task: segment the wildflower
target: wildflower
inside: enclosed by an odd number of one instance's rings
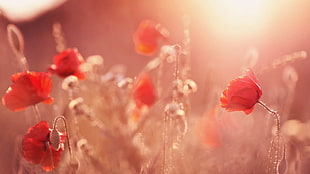
[[[226,89],[224,90],[220,99],[221,105],[221,107],[225,108],[228,111],[243,111],[246,113],[244,114],[249,114],[253,111],[254,107],[254,106],[258,101],[262,95],[262,91],[259,83],[254,73],[251,69],[248,69],[245,76],[239,77],[238,78],[231,81]]]
[[[2,98],[2,102],[4,106],[13,111],[19,111],[24,109],[28,106],[38,104],[36,103],[44,102],[47,104],[51,104],[54,100],[49,96],[51,91],[52,85],[52,81],[48,74],[44,72],[32,72],[26,71],[24,72],[18,73],[11,75],[11,79],[13,83],[7,90],[5,94]]]
[[[140,108],[145,105],[149,107],[153,105],[155,102],[157,98],[157,96],[156,91],[149,75],[145,73],[144,73],[140,75],[136,81],[133,87],[133,95],[134,101],[137,107]]]
[[[138,28],[134,34],[133,41],[134,39],[135,48],[136,52],[143,55],[150,55],[154,53],[157,49],[159,44],[159,41],[166,41],[169,34],[168,31],[159,24],[153,21],[148,20],[144,20],[139,24]]]
[[[135,107],[131,108],[130,113],[129,112],[131,120],[136,123],[147,110],[147,108],[145,107],[140,108]]]
[[[198,137],[202,143],[208,147],[216,148],[221,146],[220,129],[220,125],[218,120],[217,119],[217,109],[219,109],[215,106],[202,117],[200,121],[199,119],[197,126],[198,125],[197,129],[198,133]]]
[[[60,140],[60,148],[56,151],[51,144],[50,139],[50,135],[52,131],[49,127],[48,123],[45,121],[41,121],[36,125],[32,127],[29,128],[27,134],[24,135],[22,142],[22,147],[24,158],[29,162],[33,164],[39,164],[41,165],[43,170],[46,171],[52,171],[53,168],[58,166],[61,156],[62,151],[63,153],[64,147],[65,134],[59,132]]]
[[[48,70],[51,74],[55,74],[55,73],[59,76],[64,78],[69,76],[72,75],[76,76],[77,78],[81,80],[85,78],[85,76],[83,72],[79,68],[82,63],[84,63],[84,60],[82,56],[78,51],[76,48],[71,48],[63,51],[54,57],[54,64],[50,65],[50,66],[48,69]]]

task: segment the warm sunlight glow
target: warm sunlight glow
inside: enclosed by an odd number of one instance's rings
[[[216,0],[212,5],[213,7],[211,12],[212,20],[212,24],[215,30],[220,30],[219,32],[225,31],[226,32],[233,32],[235,35],[237,31],[238,32],[243,33],[245,30],[250,31],[248,30],[256,31],[261,28],[265,21],[266,0]]]
[[[15,21],[25,21],[30,20],[35,17],[49,10],[57,7],[65,2],[67,0],[0,0],[0,8],[9,19]]]

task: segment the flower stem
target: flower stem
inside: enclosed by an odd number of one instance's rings
[[[268,107],[264,102],[260,101],[256,102],[259,104],[260,104],[260,105],[274,116],[276,121],[276,136],[279,136],[280,128],[280,116],[277,111],[274,110]]]
[[[190,46],[191,43],[190,34],[189,28],[190,24],[190,16],[188,15],[184,15],[183,18],[183,22],[184,28],[183,32],[184,36],[183,41],[183,45],[184,49],[183,50],[183,54],[185,57],[185,59],[183,71],[183,75],[186,80],[190,74],[191,69],[190,66],[190,57],[191,59]]]
[[[37,104],[33,105],[33,109],[35,113],[35,115],[36,123],[37,123],[41,120],[41,116],[37,105],[35,105]]]
[[[24,55],[24,40],[23,36],[21,32],[16,25],[12,24],[9,24],[7,27],[7,34],[9,43],[20,64],[21,68],[25,71],[26,71],[29,69],[26,57]]]
[[[56,51],[60,53],[62,51],[66,48],[65,40],[63,30],[62,32],[62,27],[60,23],[56,22],[58,23],[54,23],[52,27],[54,28],[52,28],[53,30],[53,34],[56,45]]]
[[[276,130],[275,135],[272,140],[271,143],[271,147],[268,153],[268,157],[273,165],[272,170],[274,171],[271,173],[279,174],[279,169],[280,163],[284,160],[286,160],[285,148],[285,144],[284,142],[282,151],[284,151],[283,153],[279,152],[281,151],[280,142],[281,139],[280,134],[280,116],[277,111],[274,110],[270,108],[264,103],[261,101],[256,102],[258,103],[265,109],[275,117],[276,125]],[[275,155],[276,156],[272,157],[270,155],[274,150]],[[268,167],[268,172],[271,172],[271,168]]]
[[[50,144],[47,140],[46,145],[48,148],[50,153],[51,163],[52,169],[52,173],[54,173],[54,169],[55,167],[53,157],[52,150],[50,146]]]
[[[66,120],[64,116],[59,116],[55,118],[53,125],[53,129],[55,129],[57,124],[57,122],[59,119],[63,120],[65,127],[66,134],[68,145],[69,152],[71,157],[72,157],[72,153],[70,144],[69,140],[70,141],[68,129]]]
[[[268,70],[275,69],[279,67],[287,65],[292,63],[296,61],[302,60],[306,58],[307,58],[307,52],[305,51],[296,51],[298,52],[294,52],[287,55],[281,56],[281,57],[274,60],[271,65],[268,65],[262,68],[258,73],[259,74],[261,74]]]

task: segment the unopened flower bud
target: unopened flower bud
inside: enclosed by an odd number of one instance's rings
[[[83,98],[80,97],[75,99],[71,101],[70,101],[69,105],[69,109],[73,111],[75,114],[76,115],[82,115],[86,113],[85,107],[87,106],[82,103],[84,102]]]
[[[92,55],[94,56],[89,56],[86,61],[88,63],[92,65],[103,65],[104,61],[103,57],[99,55]]]
[[[63,80],[62,87],[62,89],[67,90],[71,89],[78,85],[78,78],[75,76],[72,75],[67,77]]]
[[[127,88],[132,85],[133,81],[131,78],[125,78],[123,79],[117,83],[117,86],[120,88]]]
[[[177,117],[181,117],[185,116],[185,111],[182,109],[180,104],[176,103],[170,103],[168,104],[167,104],[165,108],[165,112],[172,117],[177,118]]]
[[[291,66],[287,66],[287,68],[286,66],[283,72],[283,81],[288,85],[292,85],[296,84],[296,83],[298,80],[298,74],[295,69],[295,68]]]
[[[60,149],[60,133],[55,129],[53,129],[50,134],[50,138],[49,136],[50,142],[53,148],[57,151]]]
[[[183,89],[185,93],[193,93],[197,91],[197,85],[193,80],[189,79],[185,80],[184,84]]]

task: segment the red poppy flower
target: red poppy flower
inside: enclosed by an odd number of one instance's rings
[[[13,84],[7,89],[6,94],[2,97],[2,101],[3,105],[13,111],[19,111],[25,109],[27,106],[34,105],[40,102],[45,102],[46,104],[50,104],[54,101],[49,95],[51,91],[52,85],[52,81],[48,74],[44,72],[31,72],[27,71],[25,72],[17,73],[12,75],[11,78]]]
[[[49,127],[48,123],[45,121],[41,121],[36,125],[32,127],[29,128],[27,134],[24,135],[22,142],[22,147],[24,158],[29,162],[33,164],[39,164],[41,165],[43,170],[48,171],[52,171],[53,168],[57,166],[60,160],[61,154],[63,152],[64,148],[65,135],[63,133],[59,133],[60,135],[60,147],[58,151],[53,148],[50,141],[49,137],[52,130]]]
[[[149,107],[153,105],[155,102],[157,98],[157,94],[150,77],[148,74],[144,73],[140,75],[136,81],[133,87],[133,95],[134,101],[137,107],[140,108],[145,105]]]
[[[254,106],[258,101],[262,95],[262,91],[259,83],[254,73],[251,69],[248,69],[245,76],[240,77],[231,81],[226,89],[224,90],[220,99],[221,105],[221,107],[225,108],[228,111],[243,111],[246,113],[244,114],[249,114],[253,111],[254,107]]]
[[[77,77],[81,80],[85,78],[85,76],[84,74],[79,68],[82,63],[84,63],[84,60],[81,54],[80,54],[76,48],[72,48],[64,50],[62,52],[55,56],[54,57],[54,64],[51,65],[48,70],[50,73],[55,74],[55,73],[59,76],[64,78],[69,76],[72,75],[73,75]]]
[[[143,107],[141,108],[133,107],[135,108],[131,108],[130,115],[131,120],[134,122],[138,122],[138,121],[141,117],[143,114]]]
[[[138,28],[134,34],[133,41],[134,39],[135,48],[136,52],[143,55],[150,55],[154,53],[157,49],[159,44],[159,41],[166,41],[168,36],[168,31],[159,24],[153,21],[148,20],[144,20],[139,24]]]
[[[218,107],[215,106],[208,112],[198,121],[197,128],[198,134],[197,134],[200,141],[208,147],[212,147],[215,148],[220,146],[221,145],[220,132],[220,126],[219,122],[217,118],[218,115],[217,114]]]

